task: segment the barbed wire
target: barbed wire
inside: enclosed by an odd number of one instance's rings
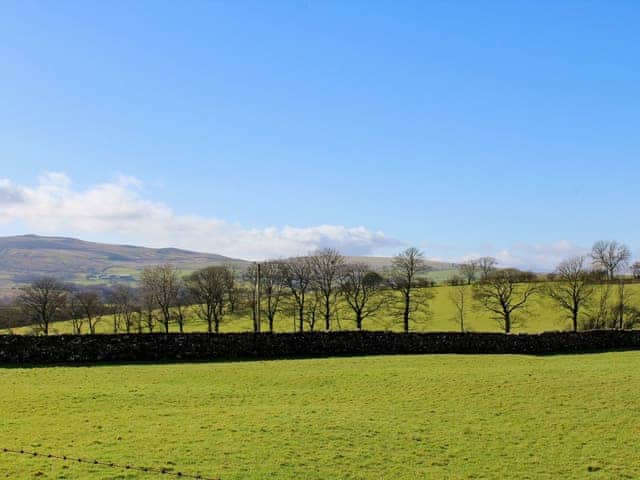
[[[179,471],[175,471],[171,468],[161,468],[140,466],[128,463],[124,464],[77,457],[40,452],[22,449],[1,448],[0,452],[4,453],[15,454],[37,458],[49,459],[77,463],[86,464],[121,470],[137,471],[149,474],[162,475],[195,480],[221,480],[220,478],[208,477],[197,474],[191,474]]]

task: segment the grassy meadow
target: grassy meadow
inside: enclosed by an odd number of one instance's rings
[[[0,447],[29,449],[196,473],[225,480],[302,479],[310,480],[387,478],[412,480],[418,478],[486,479],[507,478],[619,479],[640,477],[637,440],[640,434],[640,351],[564,356],[412,356],[344,358],[255,362],[97,366],[0,369]],[[0,453],[0,478],[81,479],[141,479],[158,477],[135,472]]]
[[[464,288],[466,295],[467,308],[465,330],[480,332],[500,332],[501,328],[492,315],[475,304],[472,300],[472,286],[456,287],[442,285],[425,289],[415,294],[418,298],[428,292],[434,296],[428,302],[428,311],[420,311],[415,315],[410,328],[416,331],[459,331],[455,308],[451,298],[456,288]],[[515,314],[516,324],[512,331],[516,333],[520,332],[535,333],[545,331],[567,330],[571,326],[565,312],[559,309],[550,299],[543,295],[538,295],[531,300],[525,311],[519,311]],[[390,307],[379,310],[373,317],[365,319],[363,328],[369,330],[387,330],[400,331],[402,327],[398,310]],[[276,317],[275,328],[276,332],[292,332],[296,327],[295,312],[289,300],[285,297],[281,303],[282,307]],[[252,330],[252,321],[249,314],[227,314],[221,326],[221,332],[243,332]],[[354,314],[344,301],[339,301],[334,323],[332,328],[338,330],[355,330]],[[187,311],[186,332],[206,332],[206,323],[199,320],[193,309]],[[50,331],[54,334],[64,334],[73,332],[71,321],[62,321],[52,324]],[[97,333],[113,333],[113,318],[108,315],[98,320]],[[627,291],[631,293],[631,302],[640,302],[640,282],[627,285]],[[0,333],[28,334],[34,332],[34,327],[23,327],[10,330],[0,330]],[[314,329],[319,330],[325,329],[323,320],[319,315]],[[263,331],[267,330],[267,315],[263,313]],[[174,323],[170,326],[171,331],[178,332],[178,325]],[[157,325],[155,331],[162,331],[161,325]],[[88,333],[88,328],[85,324],[84,333]],[[613,286],[611,302],[615,291]]]

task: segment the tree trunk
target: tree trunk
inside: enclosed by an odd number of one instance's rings
[[[506,313],[504,314],[504,318],[505,326],[504,324],[505,329],[505,333],[510,333],[511,329],[511,322],[510,313]]]
[[[408,293],[406,296],[405,294],[405,302],[403,316],[403,322],[404,332],[407,333],[409,332],[409,324],[410,302],[410,297]]]
[[[299,331],[301,334],[304,330],[304,307],[301,305],[298,310],[299,318]]]
[[[325,319],[325,328],[328,332],[330,329],[330,303],[329,299],[326,299],[325,304],[325,311],[324,315]]]
[[[253,331],[255,333],[259,332],[259,328],[257,314],[257,310],[255,300],[253,306],[252,311]]]
[[[621,302],[620,308],[619,319],[619,329],[623,329],[624,321],[624,306]]]

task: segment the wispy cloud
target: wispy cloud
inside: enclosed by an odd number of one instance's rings
[[[429,255],[430,259],[448,262],[459,263],[485,256],[490,256],[496,258],[500,267],[510,267],[536,271],[553,271],[561,261],[573,256],[587,254],[589,249],[566,240],[560,240],[555,242],[531,244],[522,243],[509,246],[497,246],[489,244],[479,245],[477,249],[469,250],[453,245],[448,245],[429,243],[425,243],[421,245]]]
[[[573,256],[586,254],[589,250],[566,240],[561,240],[553,243],[529,244],[519,244],[506,248],[494,248],[489,246],[480,251],[468,253],[460,257],[461,262],[487,255],[495,257],[498,261],[500,266],[520,268],[522,269],[540,271],[552,271],[563,260]]]
[[[306,227],[283,226],[285,227],[251,228],[219,219],[195,215],[179,215],[166,204],[144,198],[143,183],[137,178],[120,175],[113,180],[91,186],[85,189],[75,189],[72,180],[64,173],[50,172],[40,176],[36,185],[19,185],[8,179],[0,179],[0,225],[22,225],[33,233],[79,236],[94,239],[116,239],[124,242],[159,247],[171,246],[251,259],[255,259],[302,254],[317,248],[330,246],[341,249],[344,253],[353,255],[374,254],[382,249],[399,246],[400,242],[379,231],[373,231],[363,226],[321,225]]]
[[[65,173],[49,172],[40,176],[34,185],[17,184],[9,179],[0,179],[0,224],[12,229],[42,234],[75,236],[96,241],[112,241],[156,247],[172,246],[250,259],[259,259],[304,254],[317,248],[328,246],[337,248],[349,255],[371,255],[387,253],[403,248],[405,243],[363,226],[321,225],[302,227],[287,226],[262,228],[253,228],[212,217],[177,214],[169,205],[145,198],[146,185],[135,177],[117,175],[114,179],[79,190]],[[558,263],[567,257],[586,253],[586,248],[565,240],[550,243],[503,246],[483,245],[472,251],[462,249],[458,246],[429,243],[420,244],[428,258],[450,262],[458,262],[487,255],[497,257],[500,266],[546,271],[553,270]]]

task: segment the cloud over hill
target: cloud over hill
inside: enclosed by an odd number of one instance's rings
[[[114,180],[93,185],[83,189],[76,188],[69,177],[63,173],[49,172],[40,177],[34,186],[17,184],[8,179],[0,179],[0,223],[43,234],[66,235],[160,247],[171,246],[193,250],[215,252],[228,256],[255,259],[303,254],[320,247],[330,246],[352,255],[362,255],[375,253],[382,249],[399,246],[400,242],[387,236],[382,231],[374,231],[363,226],[321,225],[302,227],[285,226],[281,227],[251,228],[242,225],[200,215],[178,214],[165,204],[145,198],[141,180],[131,177],[119,176]]]

